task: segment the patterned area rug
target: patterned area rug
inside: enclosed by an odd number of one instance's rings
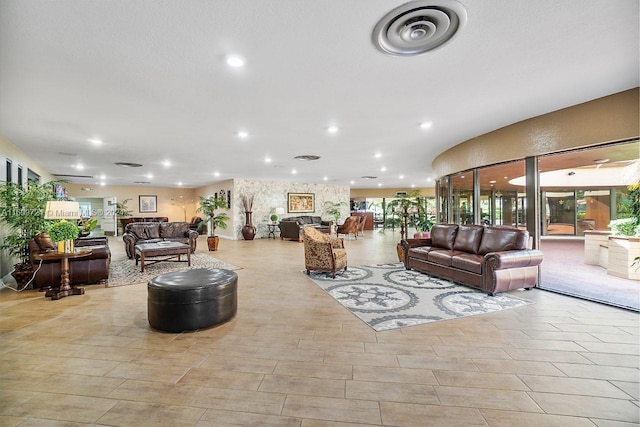
[[[310,279],[376,331],[380,331],[479,314],[483,314],[526,305],[533,302],[506,294],[501,294],[491,297],[485,293],[441,279],[411,270],[407,271],[402,263],[353,267],[349,267],[347,271],[336,274],[336,278],[332,279],[330,274],[319,272],[311,272]]]
[[[232,270],[238,270],[242,268],[225,262],[205,254],[197,253],[191,255],[191,266],[189,267],[186,262],[162,262],[148,266],[145,265],[145,273],[140,273],[140,263],[136,266],[134,260],[125,259],[111,262],[110,271],[108,283],[108,287],[115,287],[140,283],[146,283],[152,278],[161,274],[167,273],[178,270],[198,268],[216,268]]]

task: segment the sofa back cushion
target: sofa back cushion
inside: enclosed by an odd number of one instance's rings
[[[484,227],[480,225],[459,225],[453,248],[454,250],[473,254],[477,254],[482,238]]]
[[[492,252],[515,250],[521,250],[526,249],[529,236],[528,231],[512,228],[490,227],[486,227],[483,233],[481,242],[478,254],[483,255]]]
[[[160,223],[159,232],[160,230],[159,237],[164,239],[169,238],[185,237],[186,234],[189,230],[189,224],[186,222],[165,222]]]
[[[432,242],[431,246],[441,248],[452,250],[455,241],[456,235],[458,229],[458,225],[454,224],[435,224],[431,230],[431,238]]]
[[[137,222],[133,223],[127,224],[125,231],[130,233],[134,235],[137,239],[155,239],[159,238],[159,223],[152,223]]]

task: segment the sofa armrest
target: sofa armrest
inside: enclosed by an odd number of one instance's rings
[[[416,238],[410,239],[412,238],[408,239],[405,239],[401,240],[401,244],[403,248],[404,248],[406,252],[408,249],[423,246],[431,246],[431,242],[432,244],[431,238]]]
[[[138,240],[136,236],[132,233],[124,233],[123,238],[125,249],[127,256],[130,260],[134,258],[135,250],[135,244],[136,244]]]
[[[543,253],[538,250],[516,250],[512,251],[492,252],[485,255],[484,260],[485,264],[490,265],[493,270],[498,270],[521,267],[535,266],[540,265],[543,259]]]

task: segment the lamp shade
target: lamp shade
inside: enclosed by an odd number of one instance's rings
[[[46,205],[44,219],[77,219],[81,218],[80,213],[80,208],[78,202],[66,201],[48,201]]]
[[[283,215],[285,213],[285,209],[281,207],[277,208],[276,209],[276,214],[279,215]]]

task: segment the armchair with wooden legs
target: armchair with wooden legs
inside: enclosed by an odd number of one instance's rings
[[[302,230],[303,234],[306,273],[309,275],[311,270],[317,270],[331,272],[334,279],[337,271],[342,269],[347,270],[347,254],[344,248],[344,242],[342,238],[333,237],[319,231],[313,227],[304,226]]]
[[[353,234],[357,240],[358,229],[359,223],[359,218],[356,216],[351,216],[346,218],[343,224],[337,226],[336,231],[336,238],[340,234],[345,234],[348,236],[349,234]]]

